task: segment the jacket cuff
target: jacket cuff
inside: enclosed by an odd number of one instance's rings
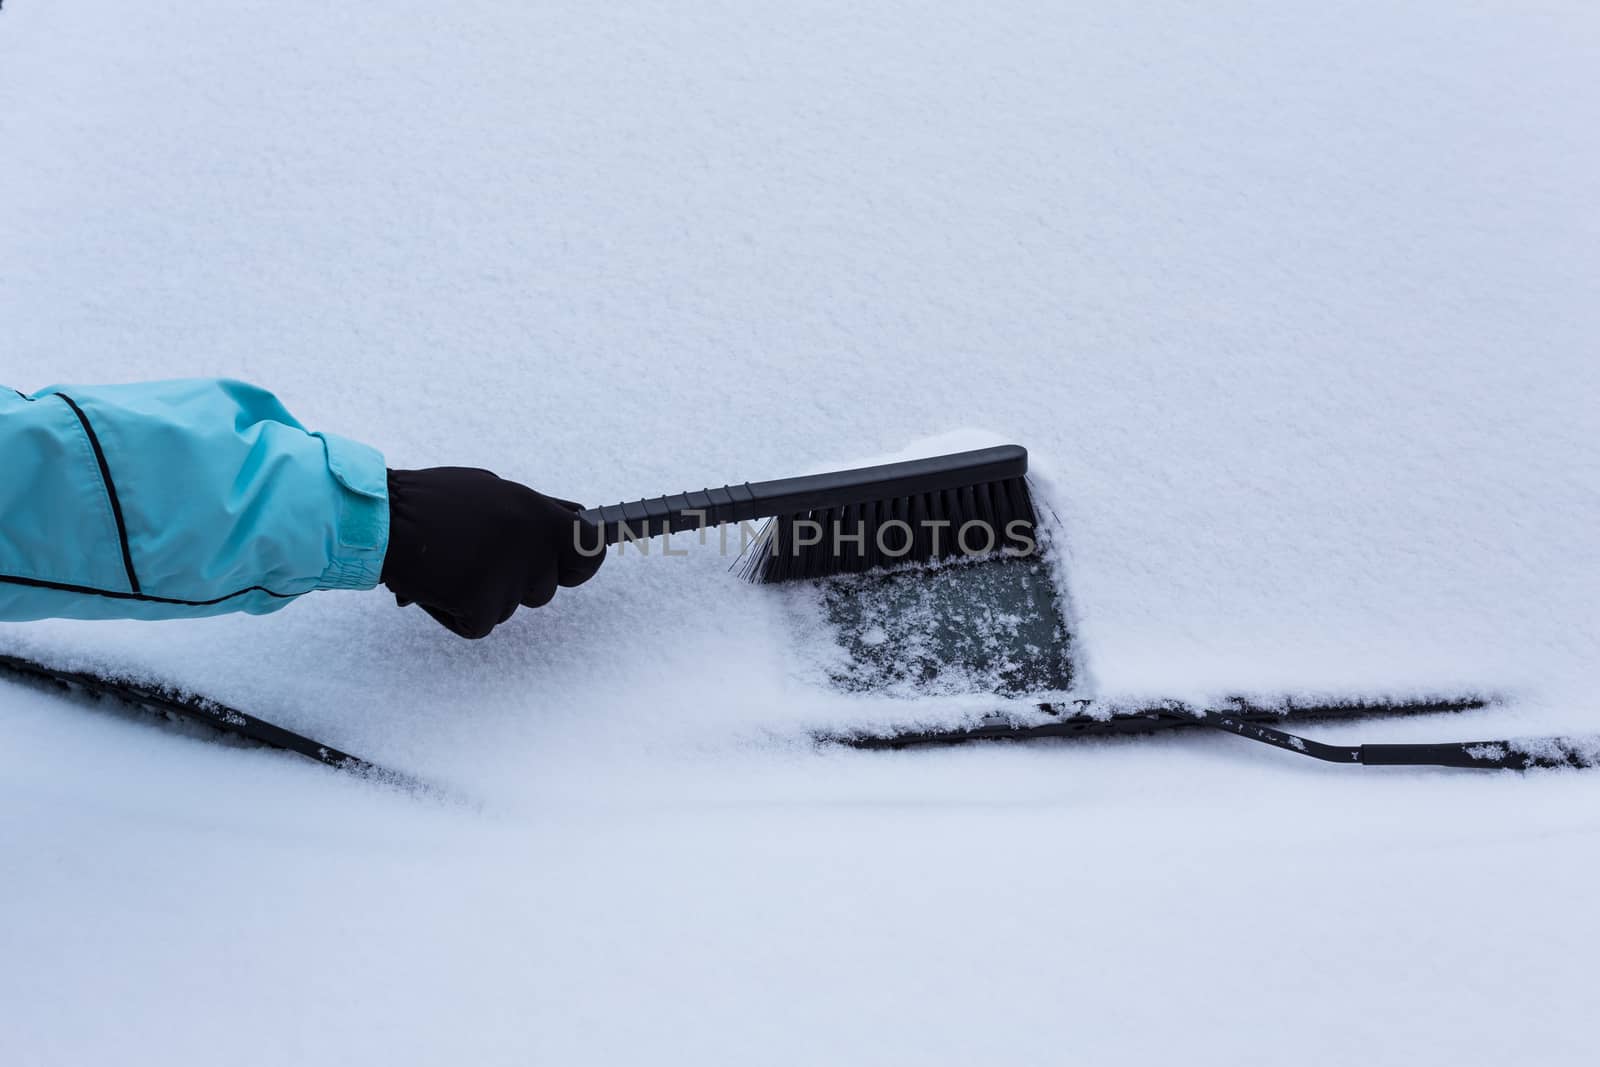
[[[337,483],[338,513],[336,540],[328,566],[319,579],[316,589],[371,589],[379,583],[389,537],[389,507],[386,464],[381,453],[370,446],[329,433],[316,433],[325,443],[329,469]]]

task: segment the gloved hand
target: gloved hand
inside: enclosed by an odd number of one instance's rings
[[[389,470],[390,538],[381,578],[402,607],[414,602],[449,630],[468,639],[482,638],[522,606],[539,607],[552,600],[558,586],[578,586],[594,575],[604,560],[596,527],[577,516],[581,505],[545,495],[477,468],[442,467],[419,470]]]

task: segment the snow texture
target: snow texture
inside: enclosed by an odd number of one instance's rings
[[[1600,597],[1600,14],[1578,2],[1088,4],[951,2],[311,4],[11,0],[0,12],[0,382],[13,386],[226,374],[272,387],[305,422],[375,444],[395,466],[471,463],[590,504],[865,462],[945,436],[1028,445],[1041,501],[1057,516],[1083,687],[1110,700],[1257,693],[1494,692],[1506,702],[1479,713],[1307,730],[1336,743],[1594,734]],[[968,714],[967,697],[840,691],[815,682],[832,637],[796,623],[781,594],[739,582],[714,543],[611,559],[593,583],[468,644],[380,592],[319,594],[267,619],[0,626],[0,649],[182,685],[440,785],[447,799],[416,798],[266,751],[213,744],[32,688],[0,685],[0,1063],[1420,1063],[1593,1062],[1600,776],[1332,767],[1217,734],[893,754],[816,750],[805,739],[817,724]]]

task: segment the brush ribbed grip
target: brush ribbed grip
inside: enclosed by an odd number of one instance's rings
[[[629,538],[644,539],[661,533],[695,529],[754,519],[762,516],[753,491],[756,487],[744,484],[626,502],[584,510],[581,516],[602,527],[605,543],[614,544]]]
[[[1027,472],[1027,450],[1017,445],[1006,445],[948,455],[807,476],[713,488],[586,509],[582,517],[601,526],[606,544],[659,534],[896,498],[1019,477]]]

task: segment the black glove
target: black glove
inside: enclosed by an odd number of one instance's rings
[[[440,623],[460,636],[477,640],[511,617],[519,605],[538,608],[551,600],[558,586],[578,586],[594,575],[604,560],[598,529],[576,515],[581,505],[547,496],[483,469],[445,467],[420,470],[389,470],[390,538],[381,578],[402,607],[415,602]]]

